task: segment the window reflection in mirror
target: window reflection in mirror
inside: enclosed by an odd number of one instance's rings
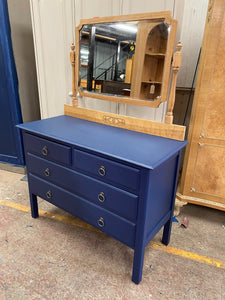
[[[127,67],[131,60],[135,52],[135,46],[137,30],[137,22],[123,22],[119,23],[106,23],[94,25],[84,25],[80,33],[80,87],[89,92],[94,91],[94,92],[120,95],[124,95],[127,89],[128,93],[129,93],[131,83],[130,72],[128,72]]]
[[[84,25],[80,31],[80,53],[79,86],[83,92],[111,95],[121,97],[122,96],[151,101],[161,96],[165,60],[168,37],[170,27],[161,20],[157,20],[149,22],[145,21],[135,21],[111,23],[92,24]]]

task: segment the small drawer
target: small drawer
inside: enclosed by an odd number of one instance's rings
[[[138,188],[139,180],[139,170],[129,166],[121,164],[111,160],[105,159],[96,155],[91,154],[75,149],[73,151],[73,165],[74,167],[89,173],[96,176],[101,180],[105,180],[108,181],[113,182],[121,186],[127,187],[127,188],[135,192]]]
[[[46,139],[42,138],[26,133],[24,133],[24,140],[25,152],[28,152],[36,154],[46,159],[52,160],[58,162],[69,165],[71,164],[71,147],[67,146],[50,141]]]
[[[66,189],[87,200],[89,200],[96,204],[117,214],[125,218],[135,221],[137,216],[137,210],[138,196],[136,195],[107,184],[96,179],[90,177],[83,174],[56,164],[38,157],[35,155],[28,153],[27,156],[27,167],[29,172],[53,183]]]
[[[122,242],[128,246],[134,249],[135,231],[136,227],[135,224],[120,217],[79,197],[63,189],[58,187],[35,176],[29,173],[29,183],[30,193],[38,196],[67,211],[72,214],[100,230]]]

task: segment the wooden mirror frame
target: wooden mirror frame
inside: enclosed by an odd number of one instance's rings
[[[70,116],[112,126],[140,132],[172,139],[183,141],[185,136],[185,128],[187,127],[173,124],[173,112],[175,97],[177,75],[181,62],[182,55],[181,50],[182,46],[180,42],[178,43],[175,54],[173,56],[172,71],[173,69],[167,112],[164,123],[137,118],[105,112],[84,108],[78,107],[78,103],[77,92],[79,91],[80,95],[103,100],[114,101],[121,103],[128,103],[143,106],[158,107],[161,102],[154,105],[146,105],[150,101],[138,100],[136,99],[127,101],[124,98],[101,95],[95,95],[81,91],[78,86],[79,68],[79,32],[84,24],[91,24],[121,21],[143,20],[148,19],[165,19],[167,23],[176,28],[177,26],[177,21],[173,19],[169,10],[164,12],[160,12],[140,14],[99,18],[95,18],[81,21],[80,25],[76,29],[76,34],[75,38],[76,46],[76,52],[74,44],[71,46],[70,59],[72,66],[72,106],[67,104],[64,105],[64,114]],[[167,49],[167,58],[170,57],[167,61],[168,65],[171,66],[171,61],[175,39],[176,31],[175,28],[170,34],[169,38],[173,41]],[[168,91],[170,76],[170,70],[168,73],[168,84],[167,91]],[[163,101],[167,101],[167,97],[166,99]]]
[[[76,93],[79,92],[79,95],[91,98],[135,105],[151,107],[155,108],[159,107],[160,103],[168,101],[167,100],[170,79],[171,65],[171,61],[173,53],[175,41],[177,26],[177,20],[172,18],[171,12],[168,11],[164,12],[156,12],[152,13],[136,14],[117,16],[97,18],[87,19],[81,20],[79,26],[76,27],[75,40],[76,47],[75,56],[75,89]],[[87,91],[83,91],[79,86],[80,60],[80,31],[84,25],[95,24],[110,23],[119,22],[140,21],[144,20],[148,21],[150,20],[154,21],[158,20],[167,23],[170,27],[170,31],[168,37],[163,70],[161,96],[154,100],[144,100],[130,96],[129,97],[125,96],[119,97],[105,94],[91,93]],[[143,69],[144,61],[141,63],[141,67],[138,67],[140,60],[144,60],[138,49],[143,41],[137,41],[137,50],[139,53],[137,53],[136,64],[134,58],[134,63],[133,78],[132,87],[135,81],[136,86],[137,76],[138,78],[142,75]],[[145,34],[146,36],[144,40],[147,38],[149,31],[148,29]]]

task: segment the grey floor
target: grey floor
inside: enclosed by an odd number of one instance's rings
[[[87,225],[61,210],[39,199],[40,218],[36,219],[31,218],[29,208],[28,188],[24,175],[0,170],[0,300],[7,299],[117,299],[125,300],[136,299],[182,299],[225,300],[225,212],[189,204],[183,207],[180,214],[177,218],[180,223],[173,223],[170,247],[161,247],[161,231],[146,248],[142,282],[136,286],[131,280],[133,251],[124,245]],[[185,217],[189,217],[189,227],[185,228],[179,225]]]

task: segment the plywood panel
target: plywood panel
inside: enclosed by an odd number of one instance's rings
[[[204,144],[199,146],[196,162],[196,164],[193,181],[192,187],[195,192],[214,195],[224,197],[224,203],[225,201],[225,167],[224,169],[225,163],[225,147],[212,145],[208,145]]]
[[[210,92],[208,96],[205,115],[204,120],[202,131],[206,138],[210,138],[225,139],[225,109],[224,96],[225,74],[225,64],[220,60],[224,56],[225,50],[225,17],[220,30],[220,36],[215,46],[217,47],[215,63],[211,73],[210,88]]]

